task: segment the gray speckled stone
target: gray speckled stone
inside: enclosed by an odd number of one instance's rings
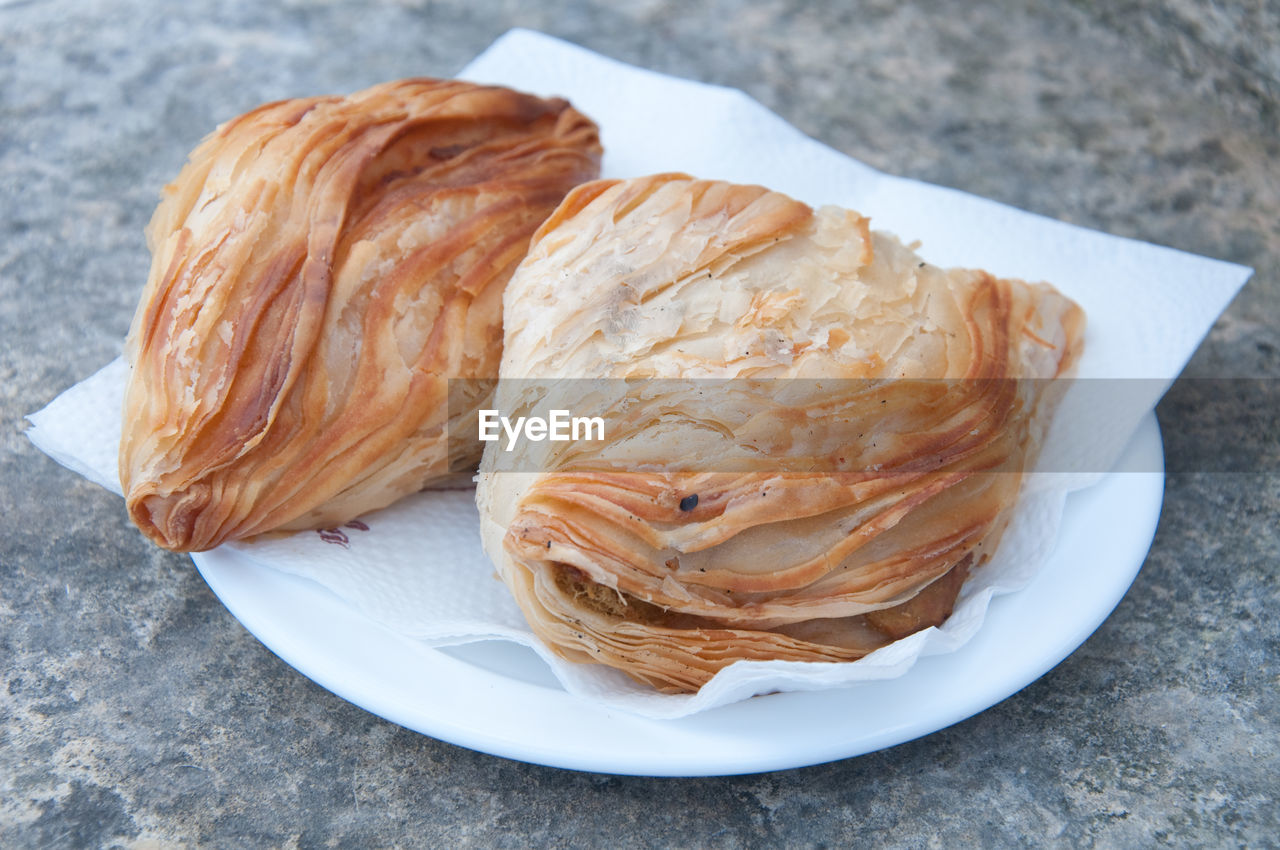
[[[1255,266],[1259,274],[1216,325],[1187,374],[1279,378],[1280,144],[1277,134],[1280,20],[1275,4],[1081,3],[1052,6],[1007,0],[968,7],[927,0],[843,4],[556,0],[537,7],[499,0],[384,3],[184,4],[0,1],[0,660],[0,846],[48,847],[486,845],[881,845],[1274,846],[1280,831],[1280,632],[1276,624],[1280,472],[1272,449],[1255,473],[1225,473],[1210,441],[1216,427],[1182,391],[1160,407],[1174,468],[1157,537],[1142,573],[1113,616],[1068,661],[1016,696],[964,723],[892,750],[815,768],[705,781],[616,778],[523,765],[454,747],[398,728],[332,696],[273,657],[220,606],[185,558],[155,550],[129,525],[119,500],[41,457],[21,435],[23,417],[118,353],[149,263],[141,234],[161,186],[213,125],[270,98],[355,89],[408,74],[450,75],[510,26],[531,26],[654,70],[741,87],[811,135],[883,169],[961,188],[1065,220]],[[1215,415],[1240,414],[1254,402],[1245,396]]]

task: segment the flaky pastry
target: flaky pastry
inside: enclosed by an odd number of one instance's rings
[[[568,660],[608,664],[664,691],[692,691],[736,659],[847,662],[948,617],[966,576],[988,560],[1008,521],[1026,469],[1037,453],[1057,390],[1051,380],[1066,373],[1081,349],[1084,317],[1078,306],[1048,286],[929,265],[891,235],[871,231],[867,217],[832,206],[816,210],[774,191],[668,174],[625,181],[599,181],[576,188],[540,230],[505,293],[505,349],[496,403],[510,419],[542,409],[549,397],[603,416],[605,439],[487,444],[477,492],[485,548],[538,636]]]
[[[479,457],[479,443],[462,446],[450,459],[446,428],[450,415],[465,415],[467,403],[447,403],[449,378],[495,377],[500,357],[502,291],[534,231],[573,186],[598,176],[601,152],[596,125],[562,101],[451,80],[412,79],[379,85],[352,95],[289,100],[262,106],[219,127],[197,149],[165,194],[147,230],[153,265],[125,347],[131,371],[125,406],[119,467],[130,516],[151,539],[172,550],[200,550],[272,530],[326,527],[388,504],[450,470],[450,462]]]

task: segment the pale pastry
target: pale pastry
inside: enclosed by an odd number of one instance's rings
[[[119,468],[130,516],[151,539],[170,550],[199,550],[269,531],[332,526],[389,503],[479,456],[478,441],[448,444],[447,420],[464,416],[481,399],[448,392],[450,378],[495,378],[500,357],[502,291],[534,231],[574,185],[598,176],[601,152],[596,125],[563,101],[451,80],[412,79],[379,85],[349,96],[296,99],[264,105],[219,127],[201,143],[165,194],[147,229],[153,264],[125,348],[131,371],[124,409]]]
[[[512,420],[552,406],[601,417],[605,438],[487,443],[477,493],[484,547],[537,635],[567,660],[607,664],[663,691],[695,691],[725,666],[740,659],[847,662],[948,617],[966,576],[983,567],[998,542],[1041,442],[1061,381],[1081,351],[1084,317],[1080,308],[1048,285],[998,279],[985,272],[935,268],[891,235],[871,231],[866,217],[834,206],[817,210],[770,190],[667,174],[625,181],[599,181],[576,188],[541,229],[505,292],[505,350],[495,407]]]

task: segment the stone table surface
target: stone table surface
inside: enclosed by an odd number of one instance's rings
[[[495,0],[174,3],[0,0],[0,736],[0,847],[58,847],[494,845],[741,846],[1162,845],[1275,846],[1280,832],[1280,652],[1277,579],[1280,472],[1272,414],[1238,427],[1280,375],[1280,141],[1280,4],[1129,0],[1043,4],[1013,0],[967,4],[905,0],[838,3],[555,0],[534,5]],[[1251,384],[1181,381],[1159,410],[1171,467],[1159,529],[1142,572],[1115,612],[1067,661],[1021,692],[973,718],[904,746],[830,764],[750,776],[692,779],[631,778],[568,772],[473,752],[402,729],[339,699],[282,663],[223,609],[186,558],[155,549],[129,525],[121,501],[39,455],[23,435],[25,415],[118,354],[149,264],[142,232],[159,193],[198,140],[219,122],[272,98],[346,91],[405,75],[451,75],[511,26],[534,28],[656,71],[742,88],[808,134],[886,171],[951,186],[1074,223],[1253,266],[1258,274],[1215,325],[1185,373],[1192,378],[1260,378]]]

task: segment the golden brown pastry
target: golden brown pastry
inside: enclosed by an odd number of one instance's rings
[[[151,539],[170,550],[200,550],[267,531],[330,526],[388,504],[450,470],[446,421],[480,399],[448,396],[448,378],[495,377],[500,356],[502,290],[534,231],[574,185],[598,176],[601,151],[596,126],[564,101],[450,80],[413,79],[379,85],[349,96],[296,99],[265,105],[223,125],[197,148],[160,203],[147,230],[153,265],[125,349],[132,368],[126,399],[119,467],[130,516]],[[454,452],[479,456],[478,442]]]
[[[477,491],[485,547],[537,635],[567,659],[608,664],[665,691],[694,691],[735,659],[849,661],[949,616],[965,576],[988,559],[1010,516],[1025,468],[1035,457],[1055,394],[1052,379],[1066,372],[1080,351],[1084,319],[1079,307],[1049,287],[928,265],[891,235],[870,231],[866,217],[833,206],[816,211],[777,192],[668,174],[627,181],[597,181],[575,189],[542,228],[505,293],[505,350],[496,405],[510,420],[554,407],[606,419],[605,440],[489,442]]]

